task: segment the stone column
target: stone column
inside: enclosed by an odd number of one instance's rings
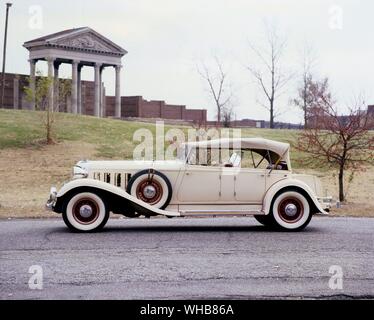
[[[100,117],[100,91],[101,81],[100,77],[101,71],[100,73],[101,64],[99,63],[95,63],[95,97],[94,114],[96,117]]]
[[[104,117],[105,116],[104,111],[104,103],[103,94],[104,94],[103,87],[104,89],[103,76],[104,66],[101,66],[100,71],[100,117]]]
[[[55,111],[54,110],[54,87],[53,83],[54,75],[54,63],[55,59],[53,58],[47,58],[48,66],[48,77],[51,81],[50,86],[49,84],[48,103],[48,107],[51,112]]]
[[[86,111],[86,85],[81,83],[81,113],[83,114],[87,114]]]
[[[78,67],[79,61],[75,60],[73,60],[72,65],[72,87],[71,91],[72,97],[71,95],[72,108],[72,112],[73,114],[77,114],[77,109],[78,109],[77,105],[78,97]]]
[[[78,80],[77,99],[77,108],[78,114],[82,114],[82,91],[81,76],[81,72],[83,65],[79,64],[81,65],[78,65]]]
[[[103,107],[103,90],[102,73],[104,69],[104,66],[101,66],[100,71],[99,77],[100,81],[100,117],[103,117],[104,116]]]
[[[115,89],[115,114],[114,114],[116,118],[121,118],[121,102],[120,83],[120,78],[122,65],[118,65],[116,66],[115,67],[116,76]]]
[[[31,90],[32,94],[32,99],[30,102],[30,108],[31,110],[35,110],[35,82],[36,64],[36,60],[32,59],[29,60],[30,66],[30,79],[29,86]]]
[[[59,98],[59,67],[61,63],[59,62],[55,62],[54,65],[54,110],[56,111],[60,111],[59,108],[60,99]]]

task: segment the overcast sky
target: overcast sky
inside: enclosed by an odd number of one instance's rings
[[[293,72],[300,71],[301,52],[307,41],[314,49],[317,60],[314,70],[317,77],[329,76],[332,89],[343,109],[357,93],[365,93],[368,103],[374,103],[373,89],[374,61],[374,42],[371,36],[374,29],[374,1],[366,0],[337,1],[315,0],[198,0],[108,0],[104,1],[92,0],[14,0],[10,13],[7,58],[7,72],[29,73],[28,52],[22,45],[25,41],[51,33],[74,27],[89,26],[129,51],[123,60],[122,95],[142,95],[145,99],[165,100],[169,103],[184,104],[191,108],[206,108],[211,119],[215,116],[214,107],[196,70],[196,63],[203,60],[208,64],[217,55],[229,71],[229,78],[235,93],[235,110],[237,118],[268,119],[268,113],[257,101],[262,96],[245,67],[255,61],[248,45],[248,40],[259,46],[263,45],[264,21],[276,25],[280,33],[287,37],[287,49],[284,56],[284,69]],[[301,112],[294,107],[289,106],[288,102],[295,94],[297,82],[296,77],[278,103],[283,112],[277,120],[296,122],[302,122]],[[114,94],[114,69],[108,68],[103,72],[107,94]],[[84,68],[83,79],[93,81],[93,68]],[[3,34],[5,0],[1,0],[1,38]],[[71,66],[66,65],[61,68],[62,77],[71,77]],[[38,68],[45,71],[45,63],[39,62]]]

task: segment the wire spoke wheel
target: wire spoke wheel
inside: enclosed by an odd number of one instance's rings
[[[109,217],[109,213],[103,200],[98,194],[91,192],[79,192],[70,196],[66,201],[65,208],[62,214],[65,223],[68,227],[74,231],[87,232],[98,230],[104,227]]]
[[[294,223],[300,220],[303,215],[304,212],[304,208],[302,202],[296,198],[292,197],[283,200],[279,203],[278,208],[279,215],[281,219],[288,223]]]
[[[162,197],[163,193],[163,191],[162,187],[160,183],[154,179],[151,180],[145,179],[139,183],[136,189],[136,194],[137,198],[149,204],[153,205],[159,202]]]
[[[73,216],[77,221],[78,222],[84,224],[88,224],[92,223],[97,220],[97,219],[99,215],[99,207],[97,203],[92,199],[88,198],[83,198],[75,203],[72,210],[73,212]]]
[[[284,230],[295,231],[301,230],[305,228],[309,223],[312,217],[311,207],[307,198],[301,193],[297,190],[287,190],[277,195],[273,201],[271,211],[269,215],[272,219],[276,227]]]
[[[166,175],[158,171],[151,169],[146,169],[136,173],[136,174],[132,176],[127,186],[126,191],[131,195],[148,204],[161,209],[165,209],[169,204],[172,197],[172,187],[169,180]]]

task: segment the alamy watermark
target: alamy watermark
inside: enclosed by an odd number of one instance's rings
[[[218,163],[223,160],[229,160],[233,150],[241,150],[241,130],[228,128],[197,128],[199,129],[190,128],[186,129],[172,128],[165,132],[164,121],[156,121],[155,135],[151,130],[145,128],[141,128],[135,131],[133,135],[133,142],[138,143],[133,151],[133,160],[173,160],[182,158],[188,155],[188,164],[209,164],[213,165]],[[220,138],[219,147],[215,146],[210,149],[209,145],[200,148],[197,144],[192,150],[187,150],[182,146],[186,143],[197,143],[201,141],[215,140]],[[233,141],[229,144],[229,138]]]
[[[329,288],[332,290],[342,290],[343,288],[343,270],[341,266],[337,265],[331,265],[329,268],[329,273],[332,274],[332,275],[329,280]]]
[[[28,273],[32,274],[29,279],[28,283],[29,289],[34,290],[42,290],[43,288],[43,268],[39,265],[33,265],[29,267],[28,272]]]
[[[342,30],[343,28],[343,9],[341,6],[337,5],[333,5],[329,7],[329,12],[328,10],[329,16],[328,25],[330,29],[335,30]]]
[[[30,16],[28,22],[28,27],[31,29],[35,29],[39,30],[43,28],[43,10],[42,6],[38,5],[31,5],[29,8],[29,14]]]

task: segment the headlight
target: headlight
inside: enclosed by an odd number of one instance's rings
[[[73,179],[83,178],[87,178],[88,177],[88,173],[87,170],[84,169],[78,166],[74,166],[73,169]]]

